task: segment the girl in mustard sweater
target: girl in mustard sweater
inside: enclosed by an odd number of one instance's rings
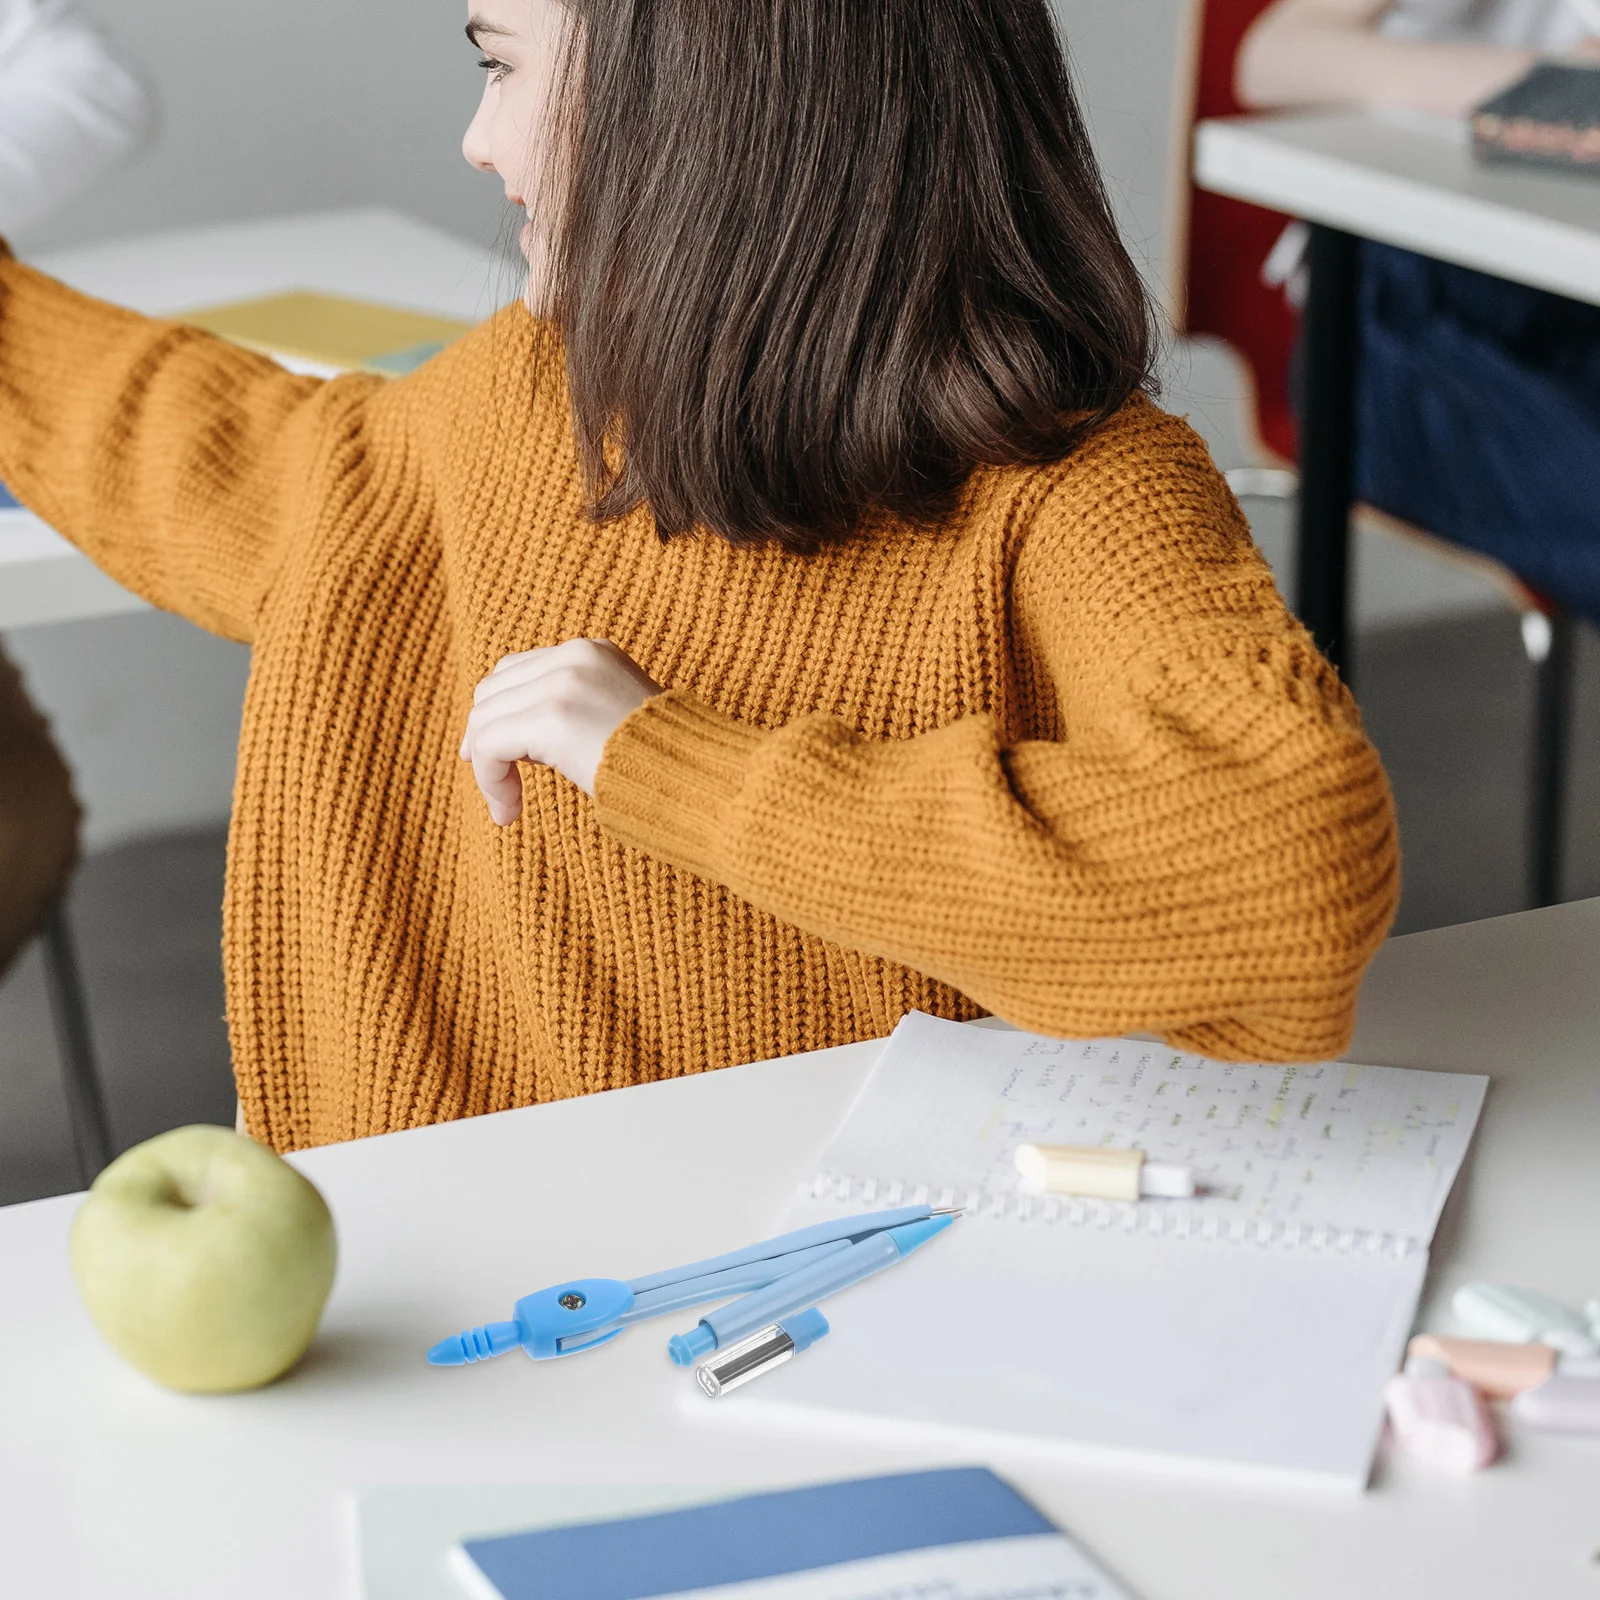
[[[181,324],[148,320],[77,295],[9,260],[0,265],[0,477],[123,583],[253,649],[230,852],[225,958],[238,1085],[250,1132],[284,1150],[885,1034],[910,1007],[1079,1036],[1148,1028],[1213,1055],[1276,1060],[1327,1056],[1347,1042],[1359,977],[1394,913],[1398,867],[1390,794],[1350,698],[1289,616],[1200,440],[1148,400],[1151,324],[1136,274],[1115,233],[1043,0],[582,0],[480,0],[469,27],[489,79],[465,152],[527,210],[528,295],[406,380],[308,380]]]

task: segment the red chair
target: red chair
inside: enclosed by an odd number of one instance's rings
[[[1289,359],[1298,331],[1298,319],[1280,290],[1263,284],[1260,268],[1291,218],[1247,203],[1201,190],[1189,184],[1182,302],[1174,309],[1178,333],[1221,338],[1244,359],[1254,386],[1253,421],[1263,453],[1286,465],[1297,458],[1296,426],[1288,388]],[[1198,7],[1198,27],[1192,29],[1194,64],[1191,121],[1246,112],[1233,91],[1235,62],[1245,33],[1271,0],[1192,0]]]
[[[1223,341],[1241,357],[1253,387],[1253,405],[1247,407],[1261,456],[1291,467],[1298,461],[1298,431],[1289,389],[1290,360],[1300,321],[1281,289],[1264,283],[1261,269],[1291,218],[1244,202],[1204,191],[1189,182],[1184,233],[1177,255],[1184,267],[1173,310],[1175,331],[1191,336],[1211,335]],[[1558,900],[1575,652],[1574,621],[1561,606],[1527,587],[1512,573],[1498,568],[1523,618],[1523,638],[1537,675],[1528,847],[1532,904],[1545,906]],[[1189,122],[1245,113],[1234,92],[1235,63],[1245,35],[1272,0],[1189,0],[1195,11],[1190,23],[1192,96]],[[1446,551],[1454,548],[1417,529],[1401,529]]]

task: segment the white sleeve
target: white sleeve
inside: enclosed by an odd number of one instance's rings
[[[27,228],[59,210],[140,147],[154,129],[151,99],[137,76],[116,58],[107,40],[70,0],[0,0],[0,236]]]

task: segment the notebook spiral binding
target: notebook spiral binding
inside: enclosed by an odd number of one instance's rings
[[[1407,1257],[1424,1247],[1413,1237],[1378,1230],[1295,1224],[1225,1215],[1203,1205],[1171,1200],[1137,1203],[970,1189],[823,1173],[818,1173],[801,1191],[806,1198],[885,1207],[928,1204],[938,1209],[963,1208],[967,1215],[995,1221],[1031,1222],[1156,1235],[1333,1252],[1348,1255]]]

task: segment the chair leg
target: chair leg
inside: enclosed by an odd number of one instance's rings
[[[1570,722],[1575,663],[1575,624],[1570,615],[1557,609],[1550,614],[1549,650],[1536,665],[1536,709],[1530,795],[1529,834],[1530,901],[1535,908],[1559,903],[1561,895],[1563,839]]]
[[[86,1188],[113,1157],[113,1149],[108,1120],[94,1059],[86,1005],[76,953],[64,907],[58,903],[46,926],[43,938],[45,972],[61,1061],[63,1079],[81,1178]]]

